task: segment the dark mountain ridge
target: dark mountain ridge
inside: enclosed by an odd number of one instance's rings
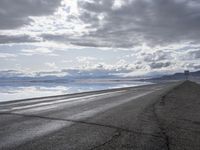
[[[157,78],[152,78],[147,80],[182,80],[186,79],[185,74],[183,73],[174,73],[176,74],[169,75],[165,75]],[[200,71],[196,71],[194,72],[190,72],[189,75],[189,79],[194,80],[200,80]]]

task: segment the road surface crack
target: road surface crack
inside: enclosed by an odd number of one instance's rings
[[[23,114],[15,113],[7,113],[3,112],[5,113],[0,113],[0,115],[12,115],[24,117],[31,118],[29,117],[34,118],[38,118],[48,120],[62,121],[75,123],[84,124],[88,125],[95,126],[105,127],[118,130],[119,131],[127,132],[135,134],[142,135],[151,136],[157,138],[164,138],[158,134],[145,133],[145,132],[131,130],[129,129],[119,127],[111,125],[102,124],[93,122],[88,122],[80,120],[64,119],[60,118],[48,117],[44,116],[32,115]]]
[[[153,113],[155,117],[158,127],[160,130],[160,134],[164,137],[162,138],[166,141],[165,142],[164,146],[166,146],[167,150],[170,150],[170,144],[169,137],[166,132],[166,130],[162,125],[160,120],[156,112],[156,107],[155,109],[156,106],[154,105],[158,104],[156,102],[153,106]],[[161,102],[163,103],[165,98],[168,93],[166,95],[161,98]]]
[[[158,104],[163,106],[164,108],[165,104],[165,100],[167,97],[171,92],[172,91],[177,89],[183,84],[185,83],[183,82],[177,86],[174,87],[168,91],[163,95],[162,96],[160,99],[160,101],[158,101],[155,103],[154,103],[152,107],[153,109],[152,111],[155,118],[155,120],[157,123],[159,130],[160,128],[160,133],[163,138],[165,141],[164,146],[165,146],[167,150],[170,150],[170,145],[173,145],[170,142],[170,138],[167,133],[166,128],[167,130],[167,127],[163,127],[161,120],[159,117],[157,112],[156,111],[156,105]],[[172,122],[168,125],[169,126]]]
[[[108,144],[117,138],[121,136],[121,132],[123,131],[120,130],[116,130],[113,136],[112,136],[107,140],[103,143],[99,145],[92,147],[94,148],[88,149],[90,150],[94,150],[104,146],[107,144]]]

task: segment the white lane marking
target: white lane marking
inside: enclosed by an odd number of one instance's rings
[[[65,99],[55,101],[47,102],[39,103],[31,105],[20,106],[14,107],[8,109],[4,109],[5,112],[5,110],[8,111],[19,110],[23,109],[27,109],[35,107],[39,107],[49,105],[58,104],[66,102],[80,101],[87,101],[89,100],[99,98],[97,97],[104,98],[109,97],[115,95],[120,95],[121,93],[127,91],[125,90],[121,90],[123,91],[118,91],[114,92],[104,93],[92,95],[85,96],[81,97],[77,97],[73,98]],[[102,97],[103,96],[105,97]]]

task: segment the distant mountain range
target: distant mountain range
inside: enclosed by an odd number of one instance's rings
[[[84,80],[92,79],[96,79],[117,80],[123,78],[122,80],[124,79],[128,79],[130,78],[125,78],[120,75],[123,73],[129,73],[129,71],[125,70],[106,70],[98,69],[88,70],[70,69],[66,69],[68,70],[55,71],[47,72],[43,72],[29,73],[29,74],[13,70],[0,71],[0,86],[14,85],[15,86],[22,84],[23,85],[27,85],[32,84],[30,85],[50,84],[59,83],[64,84],[68,83],[75,82],[82,80],[81,82]]]
[[[0,71],[0,81],[1,79],[8,80],[15,80],[19,79],[24,80],[48,80],[65,79],[84,78],[93,78],[104,77],[108,77],[117,76],[118,73],[120,73],[120,71],[112,70],[100,70],[96,69],[92,70],[86,70],[72,69],[68,69],[66,70],[56,71],[42,72],[38,72],[30,74],[21,72],[14,70]]]
[[[146,80],[150,80],[155,81],[157,80],[159,81],[160,80],[184,80],[185,78],[185,77],[184,73],[176,73],[172,75],[166,75],[156,78],[151,78]],[[195,71],[197,72],[190,72],[189,75],[189,79],[194,80],[200,80],[200,71]]]
[[[51,84],[57,83],[64,84],[74,82],[80,82],[78,83],[86,82],[84,83],[89,82],[102,81],[106,82],[106,80],[111,80],[116,82],[121,81],[125,81],[129,82],[134,81],[139,81],[160,82],[164,81],[173,80],[181,80],[185,79],[185,77],[184,73],[176,73],[172,75],[163,75],[155,72],[153,73],[141,76],[124,76],[122,75],[128,73],[131,71],[123,70],[104,70],[100,69],[88,70],[68,69],[66,70],[47,72],[37,72],[33,74],[27,74],[14,70],[0,71],[0,86],[14,85],[15,86],[22,84],[23,85],[30,85]],[[189,78],[193,80],[199,80],[200,82],[200,71],[195,71],[197,72],[191,72]]]

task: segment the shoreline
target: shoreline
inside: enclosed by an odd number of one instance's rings
[[[44,96],[39,96],[27,98],[21,98],[12,100],[0,101],[0,104],[9,103],[21,101],[32,100],[39,99],[54,98],[62,97],[75,96],[80,96],[86,94],[94,94],[104,92],[108,92],[121,90],[125,89],[134,88],[146,86],[150,86],[156,84],[154,83],[147,83],[149,84],[140,85],[130,86],[124,87],[114,88],[106,89],[98,90],[94,90],[79,92],[63,94],[50,95]],[[90,86],[89,84],[88,87]]]

